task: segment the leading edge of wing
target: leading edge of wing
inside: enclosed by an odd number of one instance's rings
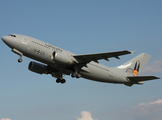
[[[129,54],[133,54],[133,56],[135,51],[131,51],[125,50],[123,51],[110,52],[104,53],[90,54],[76,55],[72,56],[80,63],[87,63],[93,61],[98,62],[98,60],[104,59],[108,61],[110,60],[108,58],[114,57],[118,59],[121,59],[118,57],[124,55]]]

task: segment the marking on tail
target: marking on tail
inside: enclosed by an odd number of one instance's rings
[[[133,76],[138,76],[140,65],[140,61],[138,60],[135,65],[133,73]]]

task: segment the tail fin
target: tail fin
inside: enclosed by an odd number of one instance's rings
[[[141,54],[130,60],[124,64],[120,66],[116,67],[119,69],[122,69],[126,71],[129,75],[130,76],[138,76],[138,75],[142,70],[151,57],[152,56],[145,53],[141,53]]]

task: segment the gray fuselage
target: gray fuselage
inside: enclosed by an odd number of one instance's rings
[[[54,51],[60,53],[64,54],[70,58],[70,59],[74,59],[73,56],[74,54],[70,52],[57,47],[44,42],[34,38],[22,35],[17,34],[13,34],[17,37],[9,36],[3,36],[2,40],[3,39],[7,39],[4,42],[12,49],[16,49],[21,52],[22,52],[24,56],[25,56],[43,63],[48,65],[58,70],[63,72],[65,74],[69,75],[72,73],[71,69],[68,69],[68,64],[66,65],[59,64],[52,60],[51,59],[52,55]],[[88,79],[100,82],[117,83],[129,83],[129,81],[125,78],[127,77],[127,73],[122,71],[122,70],[115,68],[110,68],[108,67],[93,61],[91,61],[81,68],[80,73],[82,77]]]

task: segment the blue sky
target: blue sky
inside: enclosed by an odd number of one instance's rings
[[[155,75],[162,78],[162,51],[161,47],[162,43],[162,0],[121,0],[115,0],[111,1],[107,0],[84,0],[80,1],[70,0],[45,0],[31,0],[33,1],[25,0],[0,0],[0,14],[1,18],[0,23],[0,37],[12,33],[27,35],[36,38],[77,54],[82,54],[106,52],[124,50],[136,51],[135,56],[129,55],[123,56],[120,61],[112,58],[110,62],[100,61],[107,66],[114,67],[122,64],[139,54],[145,52],[153,56],[152,57],[144,69],[143,74],[148,75]],[[69,76],[66,76],[67,83],[63,85],[56,83],[55,78],[53,78],[49,75],[41,75],[33,73],[28,70],[28,64],[32,60],[23,56],[23,62],[19,64],[16,60],[20,57],[12,53],[10,49],[0,40],[0,52],[1,56],[0,60],[1,68],[0,73],[1,77],[0,82],[0,120],[48,120],[52,119],[63,120],[109,120],[107,119],[116,120],[162,120],[161,110],[162,112],[162,97],[161,93],[162,89],[162,80],[149,81],[142,85],[136,85],[129,87],[122,85],[116,85],[112,84],[95,82],[83,79],[74,79]]]

